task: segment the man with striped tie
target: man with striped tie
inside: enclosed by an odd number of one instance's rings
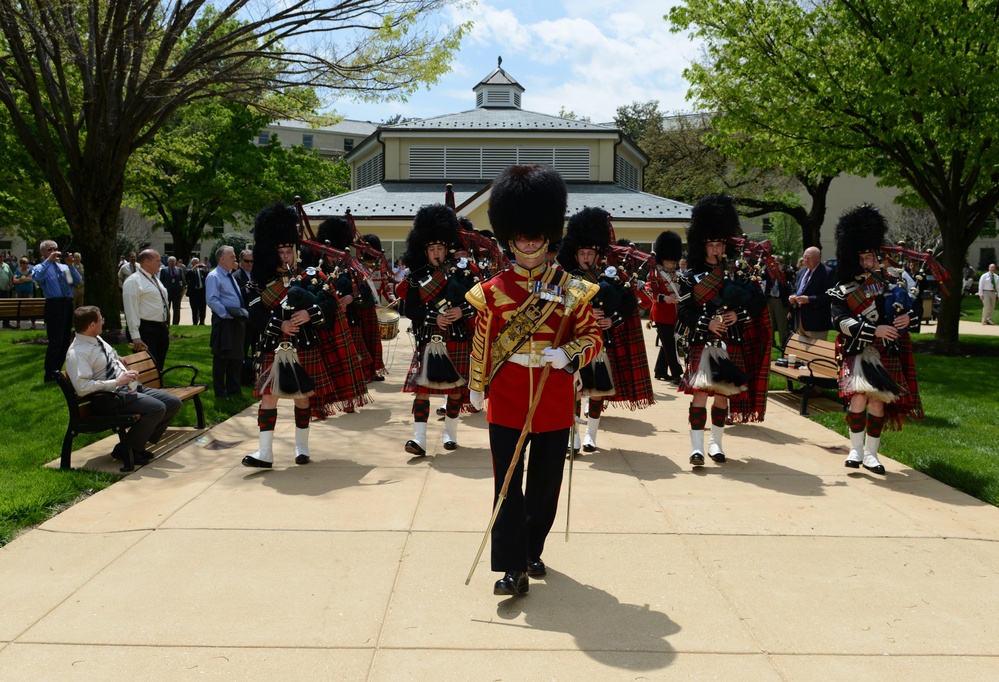
[[[148,463],[152,456],[145,448],[147,442],[157,443],[183,404],[181,400],[167,392],[137,384],[137,371],[126,369],[114,349],[100,337],[104,323],[100,310],[94,306],[82,306],[73,313],[73,323],[77,334],[66,356],[66,372],[78,396],[94,394],[91,399],[91,410],[97,414],[139,414],[143,416],[126,432],[125,445],[131,449],[134,462],[138,464]],[[118,445],[113,456],[118,459],[125,459]]]
[[[125,280],[123,294],[126,323],[131,336],[132,349],[136,352],[146,350],[162,372],[165,366],[165,359],[169,346],[169,295],[158,276],[161,265],[160,254],[154,249],[146,249],[140,253],[138,259],[139,269]]]

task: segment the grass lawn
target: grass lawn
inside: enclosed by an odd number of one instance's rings
[[[0,546],[7,543],[23,528],[38,524],[79,498],[105,488],[120,478],[116,475],[80,470],[50,469],[42,465],[59,457],[68,422],[68,414],[64,398],[56,383],[42,383],[45,345],[15,342],[44,338],[44,331],[5,331],[0,336],[0,363],[3,367],[4,389],[0,398],[0,432],[8,435],[0,441]],[[166,365],[191,364],[199,369],[198,382],[211,384],[210,326],[177,326],[171,328],[172,338]],[[202,398],[208,423],[217,423],[244,409],[253,402],[249,396],[240,401],[216,403],[209,390]],[[194,405],[188,400],[174,421],[176,425],[196,426]],[[79,435],[74,442],[74,448],[79,448],[107,436],[110,432],[97,435]],[[177,381],[187,381],[189,375],[178,370]],[[129,354],[127,346],[117,346],[118,353]],[[250,391],[244,388],[244,395],[250,396]]]

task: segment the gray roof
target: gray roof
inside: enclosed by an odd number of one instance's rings
[[[444,202],[444,182],[424,183],[396,182],[383,182],[365,188],[314,202],[303,207],[312,219],[343,215],[348,208],[357,218],[412,219],[419,208],[425,205]],[[690,205],[622,187],[615,184],[569,183],[567,217],[588,206],[604,208],[616,220],[641,220],[690,221]],[[453,186],[456,204],[459,206],[488,185],[477,183],[460,183]]]
[[[281,119],[270,122],[267,127],[275,127],[293,130],[300,130],[304,132],[314,131],[331,132],[344,135],[354,135],[361,138],[369,136],[377,129],[378,125],[372,122],[349,119],[344,119],[334,125],[314,127],[305,122],[287,119]]]
[[[615,126],[611,127],[514,108],[479,108],[471,110],[401,123],[389,126],[382,126],[380,130],[396,132],[428,130],[463,130],[556,131],[615,133],[619,131]]]
[[[513,85],[518,87],[523,91],[524,89],[516,80],[500,67],[498,67],[483,79],[476,87],[484,85]]]

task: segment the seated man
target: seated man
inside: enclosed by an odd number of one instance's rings
[[[141,419],[127,431],[124,444],[131,449],[134,463],[145,464],[153,457],[145,448],[147,442],[157,442],[182,406],[181,400],[167,392],[137,384],[138,373],[125,367],[114,349],[99,336],[103,329],[104,319],[96,306],[83,306],[75,310],[73,318],[76,336],[67,354],[66,371],[78,396],[84,396],[99,391],[112,392],[117,395],[101,394],[92,397],[91,410],[97,415],[120,414],[141,414]],[[116,459],[126,459],[120,443],[113,454]]]

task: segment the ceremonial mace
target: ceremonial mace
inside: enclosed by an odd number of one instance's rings
[[[546,363],[544,367],[526,417],[525,422],[515,448],[515,452],[507,471],[495,505],[494,511],[488,524],[483,537],[464,584],[468,586],[499,513],[502,503],[506,499],[510,483],[516,466],[518,462],[537,407],[540,402],[543,389],[551,369],[551,363]],[[565,311],[555,338],[557,340],[561,339],[570,315],[570,301],[567,293]]]

